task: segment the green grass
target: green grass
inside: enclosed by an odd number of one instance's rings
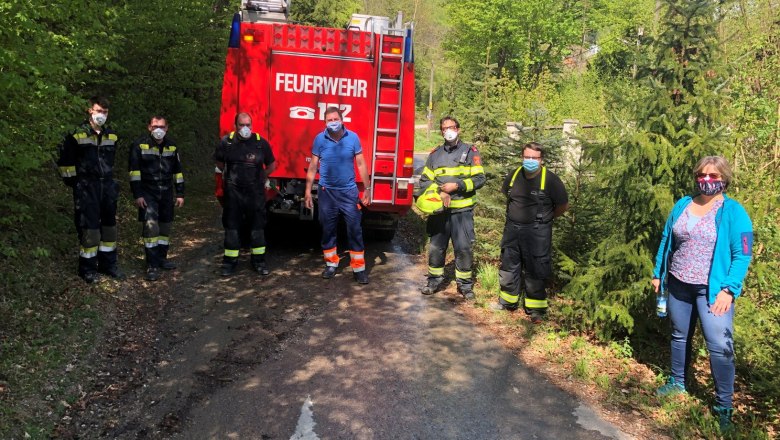
[[[415,145],[414,152],[430,152],[434,148],[442,144],[443,140],[441,136],[437,130],[431,131],[429,136],[427,129],[420,129],[415,131]]]

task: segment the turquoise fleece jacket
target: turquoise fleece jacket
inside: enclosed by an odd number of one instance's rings
[[[708,300],[710,304],[714,303],[716,296],[722,289],[727,288],[733,295],[735,299],[741,294],[743,281],[746,275],[752,255],[753,239],[753,233],[752,222],[744,208],[736,201],[724,195],[724,202],[716,216],[716,224],[717,236],[708,279]],[[666,222],[661,241],[656,257],[653,277],[660,279],[662,286],[666,286],[669,263],[669,259],[673,248],[673,226],[693,199],[689,195],[678,201],[674,206]]]

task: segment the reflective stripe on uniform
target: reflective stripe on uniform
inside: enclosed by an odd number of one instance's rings
[[[470,173],[472,176],[480,174],[484,174],[484,167],[480,165],[475,165],[477,166],[471,166]]]
[[[108,136],[103,137],[101,140],[100,146],[106,146],[115,145],[118,139],[117,135],[113,134],[108,134]]]
[[[99,249],[100,252],[110,252],[115,251],[117,246],[116,242],[100,242]]]
[[[176,183],[182,183],[184,182],[183,173],[176,173],[175,175]]]
[[[459,199],[454,199],[450,201],[449,208],[454,209],[462,208],[471,206],[475,204],[475,197],[469,197],[471,198]]]
[[[130,171],[129,173],[130,181],[140,181],[141,179],[141,172],[139,171]]]
[[[260,247],[252,248],[251,251],[252,255],[261,255],[265,254],[266,248],[267,247],[264,246]]]
[[[159,236],[157,241],[158,245],[169,245],[169,237],[167,236]]]
[[[474,184],[472,179],[470,178],[466,178],[468,179],[464,179],[463,182],[465,187],[465,191],[469,192],[473,191],[474,187]]]
[[[336,247],[329,249],[323,251],[324,258],[326,262],[326,266],[333,267],[338,267],[339,261],[339,257],[337,253],[337,248]]]
[[[542,167],[540,190],[543,191],[545,190],[546,178],[546,167]],[[517,168],[517,169],[514,173],[511,179],[509,186],[509,190],[511,190],[513,186],[517,176],[520,172],[522,170],[522,166],[521,166]]]
[[[472,174],[470,166],[460,166],[456,167],[441,167],[436,169],[434,173],[437,176],[471,176]]]
[[[163,147],[163,151],[162,155],[168,157],[166,156],[171,156],[175,155],[176,149],[177,149],[176,146],[165,146],[167,147]]]
[[[428,266],[428,273],[434,277],[443,276],[444,272],[444,267],[436,267]]]
[[[456,269],[455,274],[456,278],[470,280],[472,276],[472,271],[460,271]]]
[[[70,177],[74,177],[77,175],[76,168],[75,166],[61,166],[60,168],[59,166],[60,173],[62,178]]]
[[[548,307],[548,303],[546,299],[545,300],[541,300],[531,299],[526,297],[524,300],[525,307],[529,309],[545,309]]]
[[[239,255],[239,250],[237,249],[234,250],[230,249],[225,249],[224,254],[227,257],[238,257]]]
[[[349,251],[350,257],[350,265],[353,271],[359,271],[365,269],[365,264],[364,251]]]
[[[80,248],[80,257],[87,258],[92,258],[97,256],[98,248],[97,246],[93,247],[85,248]]]
[[[151,248],[156,247],[159,243],[159,238],[160,237],[157,236],[153,237],[144,237],[143,242],[144,240],[144,246],[147,248]]]
[[[517,304],[519,301],[519,295],[514,295],[508,292],[501,290],[499,294],[500,298],[510,304]]]
[[[422,172],[422,175],[426,176],[429,180],[433,180],[435,179],[435,175],[433,171],[426,167],[425,167]]]

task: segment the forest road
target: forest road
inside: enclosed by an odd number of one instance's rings
[[[247,255],[242,254],[238,272],[230,278],[220,278],[221,231],[217,218],[185,227],[190,238],[178,250],[179,269],[154,286],[170,297],[157,317],[150,349],[124,363],[135,363],[134,374],[114,374],[115,385],[103,378],[100,389],[117,391],[108,399],[93,392],[60,430],[77,438],[282,439],[621,439],[631,438],[600,418],[592,408],[553,385],[518,360],[495,339],[456,312],[460,299],[453,286],[430,297],[418,293],[427,268],[418,243],[409,245],[402,230],[392,242],[367,241],[366,257],[371,283],[359,286],[353,279],[343,247],[339,247],[343,262],[336,277],[326,281],[319,276],[323,266],[317,235],[296,222],[269,226],[268,261],[273,274],[263,279],[250,269]],[[128,283],[139,289],[150,286],[135,275]]]

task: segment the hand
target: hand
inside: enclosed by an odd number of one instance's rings
[[[453,182],[449,182],[443,184],[439,186],[440,191],[450,194],[458,190],[459,186],[457,183]]]
[[[652,286],[653,286],[655,294],[656,293],[658,293],[660,288],[660,279],[656,278],[653,278],[651,281]]]
[[[451,201],[451,197],[448,193],[444,192],[440,192],[440,196],[442,200],[443,204],[444,207],[447,208],[449,207]]]
[[[710,311],[716,316],[720,316],[726,313],[730,310],[733,300],[733,296],[729,293],[722,289],[718,294],[714,303],[710,307]]]
[[[312,196],[310,191],[306,191],[305,193],[304,202],[304,206],[308,209],[313,209],[313,203]]]
[[[370,205],[371,201],[371,199],[370,195],[371,189],[369,188],[365,190],[364,189],[363,195],[361,198],[361,203],[365,206],[366,206]]]
[[[175,206],[178,207],[183,207],[184,203],[184,198],[182,197],[177,197],[175,202]]]
[[[144,198],[142,197],[140,197],[135,200],[135,202],[136,206],[140,208],[145,209],[147,206],[147,204]]]

